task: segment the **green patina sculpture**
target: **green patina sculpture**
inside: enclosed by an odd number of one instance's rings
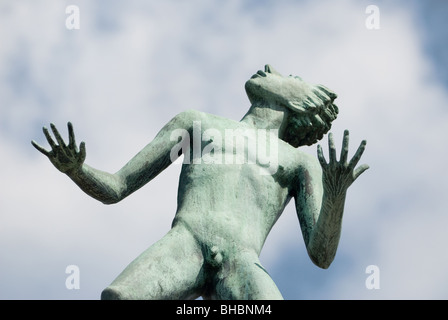
[[[348,187],[367,169],[367,164],[356,167],[367,142],[362,142],[352,159],[348,161],[349,132],[345,130],[339,162],[337,158],[333,138],[329,133],[329,162],[325,160],[322,150],[318,145],[317,159],[300,150],[299,146],[314,144],[328,132],[339,110],[333,103],[336,94],[324,86],[308,84],[298,77],[284,77],[267,64],[264,71],[259,71],[246,82],[245,88],[252,106],[240,122],[196,111],[186,111],[179,114],[166,124],[151,142],[115,174],[100,171],[85,164],[86,150],[84,142],[77,146],[72,125],[68,123],[69,141],[66,145],[55,126],[51,125],[55,141],[45,127],[43,131],[51,147],[49,152],[32,140],[33,145],[51,160],[57,169],[66,174],[87,194],[106,204],[112,204],[122,200],[154,178],[182,154],[184,158],[179,182],[177,211],[170,231],[133,261],[102,293],[101,299],[193,299],[201,296],[206,299],[282,299],[282,295],[258,258],[268,234],[290,200],[294,199],[301,228],[308,253],[312,261],[321,268],[328,268],[334,259],[340,236],[344,204]]]

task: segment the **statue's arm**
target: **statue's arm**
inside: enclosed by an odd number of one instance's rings
[[[297,212],[308,253],[312,261],[321,268],[328,268],[335,257],[340,238],[345,200],[348,187],[367,169],[368,165],[362,165],[355,169],[358,162],[364,150],[366,142],[362,142],[353,158],[347,162],[349,132],[345,131],[340,161],[336,161],[336,153],[332,136],[329,133],[329,148],[330,158],[328,164],[325,160],[320,146],[318,146],[318,157],[320,164],[315,161],[309,161],[300,168],[298,176],[298,187],[295,199]]]
[[[81,142],[79,149],[76,144],[72,125],[68,123],[69,137],[69,143],[65,144],[55,126],[51,125],[52,130],[56,139],[56,143],[50,136],[48,130],[44,128],[44,133],[51,147],[51,151],[46,150],[33,141],[32,144],[42,153],[47,156],[57,169],[66,174],[85,192],[92,197],[106,204],[110,204],[118,202],[144,185],[160,173],[174,161],[171,149],[179,142],[170,140],[172,131],[176,129],[183,129],[189,132],[192,124],[192,118],[194,111],[187,111],[179,114],[167,123],[159,132],[156,137],[125,165],[119,171],[114,174],[95,169],[84,163],[86,155],[85,142]]]

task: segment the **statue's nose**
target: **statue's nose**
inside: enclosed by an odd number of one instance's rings
[[[267,64],[265,66],[265,72],[281,76],[282,75],[271,66],[272,65]]]

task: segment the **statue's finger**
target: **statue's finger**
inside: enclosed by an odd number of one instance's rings
[[[68,145],[70,148],[75,150],[75,152],[78,152],[76,144],[74,132],[72,123],[70,122],[67,123],[69,138],[69,143]]]
[[[336,161],[336,150],[334,142],[333,135],[332,133],[329,133],[328,137],[329,149],[329,159],[330,163],[335,163]]]
[[[50,125],[54,135],[60,147],[61,145],[61,147],[65,146],[65,143],[59,132],[56,127],[52,122]]]
[[[350,168],[354,169],[357,164],[359,161],[365,149],[366,144],[366,140],[363,140],[358,148],[358,149],[353,157],[350,162],[349,165]]]
[[[353,175],[353,179],[356,180],[362,173],[368,169],[369,169],[369,166],[366,164],[364,164],[360,166],[354,171]]]
[[[318,145],[317,148],[317,153],[318,159],[322,167],[323,167],[327,166],[327,163],[323,154],[323,151],[321,145]]]
[[[348,156],[349,142],[349,132],[350,131],[346,130],[344,132],[343,142],[341,152],[340,161],[342,164],[346,164]]]
[[[48,151],[44,148],[38,144],[33,140],[31,142],[34,147],[43,154],[48,157],[50,153],[49,151]]]
[[[43,127],[43,132],[46,138],[52,149],[58,148],[57,147],[57,146],[55,142],[54,142],[52,137],[50,135],[47,128],[45,127]]]
[[[79,156],[82,164],[85,160],[86,156],[86,150],[85,143],[83,140],[80,144],[80,147]]]

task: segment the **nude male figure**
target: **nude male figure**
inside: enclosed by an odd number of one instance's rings
[[[345,130],[339,162],[336,158],[336,149],[330,132],[329,137],[329,162],[325,160],[322,150],[319,145],[317,159],[301,151],[299,146],[315,144],[329,129],[339,110],[333,103],[337,95],[325,87],[311,85],[296,77],[284,77],[268,65],[246,82],[245,88],[252,106],[240,122],[192,110],[180,113],[167,123],[150,143],[116,173],[112,174],[95,169],[85,164],[86,150],[84,142],[77,146],[72,125],[68,123],[69,141],[66,145],[55,126],[51,125],[56,142],[45,127],[43,131],[51,147],[49,152],[33,141],[33,145],[41,152],[62,172],[66,174],[87,194],[106,204],[112,204],[120,201],[147,183],[173,162],[173,150],[180,141],[170,138],[174,130],[181,129],[193,136],[193,122],[201,124],[201,134],[211,128],[224,135],[226,129],[244,129],[271,130],[277,134],[277,168],[270,174],[260,174],[264,167],[259,163],[199,163],[185,160],[180,175],[177,211],[170,231],[133,261],[102,293],[101,299],[193,299],[201,296],[207,299],[282,299],[282,295],[259,261],[259,255],[268,234],[290,200],[294,199],[301,228],[308,253],[312,261],[321,268],[328,268],[334,258],[340,237],[343,211],[347,188],[369,167],[365,164],[356,168],[367,142],[362,142],[351,160],[347,160],[349,133]],[[234,153],[234,149],[227,150],[225,144],[220,144],[222,157]],[[201,147],[218,142],[212,137],[201,141]],[[193,148],[193,140],[189,140],[180,153]]]

